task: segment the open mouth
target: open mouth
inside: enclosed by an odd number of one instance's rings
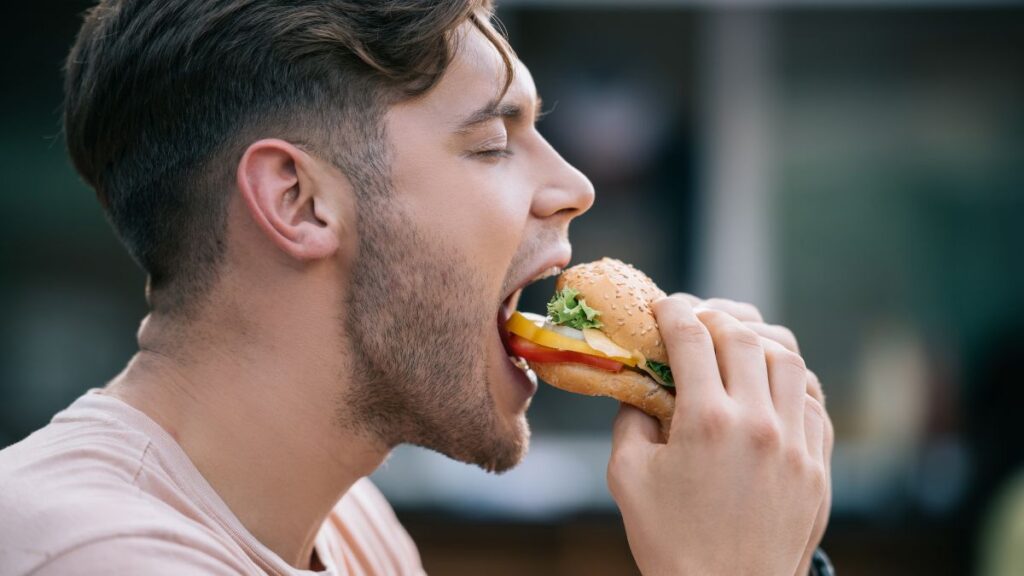
[[[498,310],[497,317],[497,326],[500,337],[506,353],[512,362],[521,368],[526,369],[526,362],[512,352],[509,342],[509,334],[506,328],[507,321],[516,310],[520,297],[524,288],[529,285],[544,279],[556,276],[562,272],[561,267],[554,266],[544,270],[515,290],[502,302]]]
[[[522,292],[520,288],[507,297],[499,308],[497,319],[497,328],[507,355],[514,360],[522,360],[513,354],[509,342],[509,333],[506,327],[507,322],[511,315],[516,309],[517,304]]]

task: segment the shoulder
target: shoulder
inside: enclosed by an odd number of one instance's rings
[[[244,573],[245,568],[237,565],[230,557],[210,553],[201,546],[202,542],[191,541],[187,538],[172,540],[149,535],[133,535],[129,536],[114,536],[87,542],[48,558],[33,569],[31,574],[39,576],[91,576],[99,574],[122,575],[145,574],[149,576],[178,576],[184,574],[211,576],[224,576]]]
[[[72,406],[56,415],[51,422],[21,441],[0,451],[0,505],[13,502],[20,506],[30,506],[70,490],[87,486],[94,488],[131,484],[139,472],[152,440],[145,434],[126,425],[111,415],[90,406],[88,402],[97,403],[94,398],[79,399]]]
[[[119,562],[144,562],[147,557],[156,558],[171,548],[185,545],[192,553],[207,557],[230,557],[228,549],[217,535],[140,487],[138,480],[151,459],[148,455],[152,445],[149,437],[112,419],[72,410],[59,415],[48,425],[17,444],[0,451],[0,558],[5,574],[24,574],[55,565],[61,570],[42,573],[96,573],[96,569],[76,572],[66,562],[89,564],[85,561],[94,557]],[[165,573],[146,569],[126,569],[124,573]]]
[[[171,567],[234,565],[245,566],[246,562],[221,535],[184,516],[178,511],[140,495],[103,489],[75,490],[74,494],[46,493],[32,495],[22,503],[14,503],[5,496],[0,504],[0,516],[6,518],[0,530],[0,562],[10,574],[186,574],[206,574],[206,571],[171,570]],[[164,567],[160,570],[150,569],[151,565]],[[211,569],[210,574],[222,573]]]
[[[251,562],[226,535],[130,484],[120,485],[99,481],[95,485],[81,484],[62,490],[49,487],[37,491],[22,485],[16,492],[0,497],[0,564],[5,575],[38,574],[43,575],[112,574],[237,574],[251,568]]]
[[[219,574],[219,571],[183,570],[185,566],[246,565],[246,561],[222,535],[141,491],[132,491],[130,485],[118,489],[99,483],[95,486],[81,485],[63,491],[50,488],[36,491],[21,485],[15,492],[0,496],[0,516],[5,519],[0,528],[0,562],[10,574],[207,574]]]

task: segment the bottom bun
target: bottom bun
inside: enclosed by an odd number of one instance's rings
[[[529,362],[530,366],[539,378],[551,385],[570,392],[593,396],[606,396],[634,406],[661,421],[663,435],[667,437],[674,411],[675,397],[651,378],[629,369],[614,373],[581,364],[566,363]]]

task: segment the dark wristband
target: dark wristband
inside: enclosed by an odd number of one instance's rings
[[[821,548],[817,548],[814,552],[810,569],[810,576],[835,576],[835,571],[829,558]]]

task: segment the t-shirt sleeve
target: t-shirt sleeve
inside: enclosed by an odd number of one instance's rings
[[[34,574],[40,576],[124,576],[144,574],[148,576],[178,576],[186,574],[200,576],[237,576],[245,572],[239,567],[233,565],[229,558],[221,557],[181,543],[147,536],[122,536],[92,542],[64,552],[46,562]]]

